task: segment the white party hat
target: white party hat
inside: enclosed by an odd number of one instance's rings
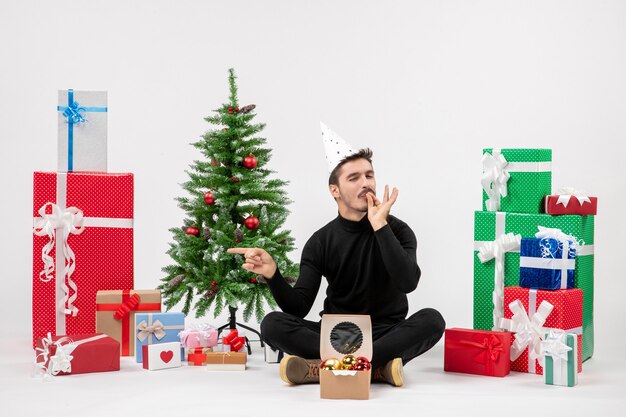
[[[353,148],[338,135],[322,122],[320,122],[323,142],[325,149],[326,157],[329,169],[329,173],[345,158],[353,154],[358,153]]]

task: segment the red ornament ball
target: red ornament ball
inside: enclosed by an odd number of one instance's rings
[[[238,114],[240,111],[239,107],[236,107],[235,110]]]
[[[200,233],[200,231],[197,227],[193,226],[191,226],[186,228],[185,233],[188,235],[192,235],[198,237],[199,237]]]
[[[356,362],[355,369],[358,370],[370,370],[371,368],[371,364],[369,360],[365,357],[361,356],[356,358],[357,364]]]
[[[258,283],[257,282],[257,279],[255,277],[251,277],[253,278],[250,278],[250,282],[254,284]]]
[[[257,159],[254,155],[250,153],[249,155],[243,158],[243,166],[249,169],[252,169],[256,167],[257,165]]]
[[[209,191],[210,192],[206,192],[204,196],[204,200],[207,205],[211,205],[215,204],[215,199],[212,193]]]
[[[233,109],[232,107],[228,107],[228,112],[229,114],[233,114]]]
[[[233,176],[234,177],[230,177],[231,180],[235,183],[239,182],[239,179]]]
[[[215,286],[217,284],[215,280],[214,279],[211,283],[211,286]]]
[[[251,230],[252,230],[256,229],[259,225],[259,219],[253,215],[249,215],[251,216],[247,217],[244,223],[245,227]]]

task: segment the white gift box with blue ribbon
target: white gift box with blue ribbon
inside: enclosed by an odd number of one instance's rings
[[[107,91],[77,91],[71,90],[59,90],[57,111],[58,115],[58,172],[82,171],[93,172],[107,172]]]
[[[575,264],[578,245],[574,237],[563,234],[559,229],[550,229],[541,227],[535,238],[522,238],[520,248],[520,278],[519,285],[525,288],[549,290],[570,289],[575,287]]]

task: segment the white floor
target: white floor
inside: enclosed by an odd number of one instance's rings
[[[33,355],[27,340],[8,340],[4,338],[0,352],[0,417],[25,416],[90,416],[123,417],[135,415],[152,416],[214,416],[226,417],[245,416],[304,416],[313,415],[342,416],[387,415],[400,412],[402,416],[458,415],[463,416],[586,416],[623,416],[626,405],[626,367],[623,358],[593,358],[585,363],[578,386],[572,388],[545,386],[540,376],[513,372],[506,378],[493,378],[442,372],[443,350],[441,343],[428,353],[405,366],[406,385],[400,389],[378,384],[372,385],[370,401],[320,400],[318,385],[285,386],[278,376],[278,364],[265,364],[262,350],[256,341],[253,345],[253,353],[248,359],[248,369],[243,372],[211,372],[201,367],[188,367],[159,371],[145,371],[130,358],[123,358],[121,372],[116,372],[58,377],[48,382],[31,376]]]

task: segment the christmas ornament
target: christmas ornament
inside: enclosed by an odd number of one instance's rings
[[[235,112],[239,113],[240,111],[239,107],[236,107],[235,110]]]
[[[371,364],[369,360],[365,357],[361,356],[356,358],[357,362],[354,368],[354,369],[359,370],[370,370],[371,368]]]
[[[246,218],[244,223],[245,227],[251,230],[252,230],[256,229],[259,225],[259,219],[253,215],[250,215],[250,216]]]
[[[211,205],[215,204],[215,199],[213,195],[210,191],[209,191],[204,194],[204,200],[207,205]]]
[[[250,282],[254,284],[258,283],[257,282],[257,279],[255,277],[251,277],[253,278],[250,278]]]
[[[256,167],[257,165],[257,159],[251,152],[249,155],[243,158],[243,165],[245,168],[252,169]]]
[[[188,235],[192,235],[198,237],[200,234],[200,230],[196,227],[194,226],[190,226],[185,229],[185,233]]]
[[[239,179],[233,176],[234,177],[230,177],[231,180],[236,183],[239,182]]]
[[[216,281],[214,279],[211,283],[211,285],[212,287],[217,285]]]
[[[248,113],[253,110],[256,106],[257,105],[251,104],[249,105],[247,105],[241,108],[241,112],[245,114],[246,113]]]
[[[168,283],[170,287],[174,287],[184,280],[184,276],[185,275],[181,274],[168,281],[170,282]]]
[[[233,114],[233,109],[232,107],[228,107],[228,112],[229,114]]]
[[[355,356],[351,355],[347,355],[342,358],[342,369],[349,370],[353,369],[354,365],[358,364],[357,363],[357,360]]]
[[[236,228],[234,232],[234,237],[235,243],[238,243],[242,241],[244,236],[243,237],[243,233],[240,228]]]
[[[328,370],[341,370],[342,366],[341,361],[335,358],[329,358],[324,361],[320,366],[321,369]]]
[[[208,228],[204,228],[203,231],[203,237],[206,241],[207,240],[211,239],[212,235],[210,229]]]

